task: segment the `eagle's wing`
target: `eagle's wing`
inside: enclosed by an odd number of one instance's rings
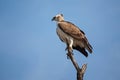
[[[89,43],[86,37],[85,38],[85,33],[76,26],[73,24],[69,22],[65,21],[64,22],[60,22],[59,21],[58,26],[62,31],[70,36],[75,39],[79,41],[81,41],[85,44],[83,45],[86,45],[86,47],[91,54],[92,52],[92,47]]]
[[[78,40],[82,40],[80,39],[85,38],[84,32],[78,28],[78,27],[73,24],[69,22],[65,22],[67,21],[58,23],[58,27],[64,32],[70,36]]]

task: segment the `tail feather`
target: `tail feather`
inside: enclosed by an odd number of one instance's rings
[[[85,48],[82,48],[78,46],[74,47],[73,45],[73,49],[75,49],[82,53],[85,57],[88,57],[88,54],[85,50]]]
[[[91,53],[92,53],[92,49],[93,49],[91,45],[88,43],[86,47],[87,50]]]

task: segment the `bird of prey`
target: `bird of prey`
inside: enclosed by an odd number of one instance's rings
[[[66,49],[67,51],[69,49],[72,53],[73,49],[77,50],[83,54],[83,55],[87,57],[88,55],[87,51],[91,53],[92,53],[92,47],[88,41],[88,40],[85,35],[85,34],[82,30],[72,23],[64,20],[63,14],[58,14],[52,18],[52,21],[56,21],[57,23],[57,29],[56,30],[57,34],[62,42],[65,42],[67,46]]]

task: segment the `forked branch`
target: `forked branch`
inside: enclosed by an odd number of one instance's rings
[[[82,68],[80,68],[73,56],[73,53],[72,52],[68,50],[67,56],[69,57],[73,64],[77,72],[77,80],[83,80],[83,77],[87,67],[87,64],[83,64]]]

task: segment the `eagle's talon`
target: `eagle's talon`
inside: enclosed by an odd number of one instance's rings
[[[67,51],[68,49],[68,53],[72,53],[73,51],[74,50],[70,47],[68,47]]]
[[[67,55],[67,59],[70,59],[71,55],[75,55],[71,52],[69,52],[65,55]]]
[[[68,53],[72,53],[73,55],[73,49],[71,47],[67,47],[66,46],[65,51],[68,51]]]
[[[66,52],[68,49],[68,47],[66,47],[65,50]]]
[[[70,59],[70,53],[65,54],[67,55],[67,59]]]
[[[70,58],[67,54],[67,59],[71,59]]]

